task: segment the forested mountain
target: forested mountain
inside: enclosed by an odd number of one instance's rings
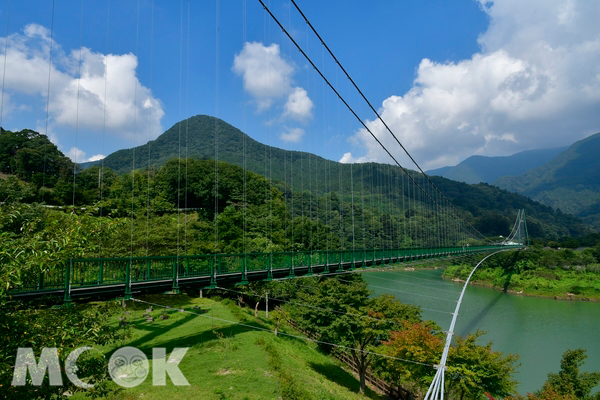
[[[567,213],[579,216],[596,229],[600,229],[600,132],[575,143],[562,153],[547,163],[524,174],[517,176],[500,178],[495,184],[503,188],[522,194]]]
[[[395,212],[402,213],[403,202],[398,189],[403,188],[406,197],[408,193],[407,180],[397,167],[384,164],[371,163],[357,164],[342,164],[305,152],[289,151],[261,144],[226,122],[209,116],[199,115],[177,123],[155,140],[135,148],[135,168],[143,168],[150,165],[153,170],[180,154],[179,135],[185,136],[187,131],[187,149],[182,145],[181,152],[191,158],[208,160],[215,158],[215,136],[217,136],[218,160],[246,168],[271,180],[285,195],[296,212],[301,213],[311,195],[323,196],[327,193],[334,192],[344,201],[350,203],[353,199],[357,203],[366,198],[365,207],[380,207],[384,199],[391,200],[384,204]],[[451,201],[460,209],[465,210],[465,215],[483,234],[493,234],[506,229],[512,222],[518,209],[526,208],[531,235],[541,237],[580,236],[588,231],[579,219],[567,214],[553,212],[551,208],[522,196],[484,184],[468,185],[435,176],[434,181]],[[118,150],[105,158],[104,165],[120,173],[131,172],[133,149]],[[421,180],[420,175],[413,171],[412,175]],[[246,144],[245,156],[243,149],[244,139]]]
[[[493,183],[499,178],[506,176],[520,175],[532,169],[542,165],[551,160],[566,149],[568,147],[562,147],[558,148],[544,149],[523,151],[509,156],[498,156],[494,157],[475,155],[470,157],[453,167],[444,167],[428,171],[426,174],[440,176],[457,181],[474,184],[481,183]]]

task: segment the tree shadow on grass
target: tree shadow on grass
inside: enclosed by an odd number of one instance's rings
[[[313,370],[321,375],[328,380],[336,383],[341,386],[342,386],[355,393],[358,393],[360,389],[360,384],[357,378],[353,375],[345,370],[341,367],[333,364],[327,364],[312,362],[307,363]],[[374,399],[381,399],[382,397],[368,387],[367,386],[365,395],[367,398]]]
[[[134,324],[137,330],[144,330],[149,333],[127,344],[129,346],[135,347],[141,350],[149,350],[153,347],[166,347],[170,348],[179,347],[190,347],[223,337],[229,338],[241,334],[249,332],[268,332],[264,330],[270,328],[259,323],[250,321],[243,322],[244,326],[233,322],[229,325],[223,326],[224,321],[215,320],[215,327],[205,326],[201,327],[202,330],[196,333],[174,338],[166,338],[161,341],[150,342],[173,329],[177,329],[186,323],[196,318],[211,319],[207,315],[205,317],[189,314],[184,317],[166,325],[153,323],[139,322]],[[293,341],[306,342],[302,339],[288,336],[284,336],[285,338]]]

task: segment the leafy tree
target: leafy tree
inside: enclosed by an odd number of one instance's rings
[[[34,201],[37,197],[37,189],[34,184],[23,181],[14,176],[9,176],[5,179],[0,178],[0,204],[26,203]]]
[[[334,332],[330,328],[332,324],[341,314],[346,313],[348,308],[358,309],[366,304],[370,294],[366,283],[360,275],[350,273],[348,276],[327,278],[311,278],[303,281],[303,286],[297,295],[297,302],[308,305],[311,307],[289,304],[285,307],[289,314],[291,319],[295,321],[299,328],[311,335],[318,337],[325,341],[334,340]],[[326,350],[330,348],[322,347]]]
[[[379,375],[389,382],[407,385],[418,397],[422,397],[429,386],[436,372],[431,366],[438,363],[443,349],[443,339],[429,324],[421,322],[413,323],[404,321],[401,330],[392,331],[388,340],[377,350],[383,357],[376,358],[375,367]],[[407,362],[399,359],[415,361],[415,363]]]
[[[278,307],[273,311],[271,312],[270,317],[271,321],[273,322],[274,328],[274,333],[277,337],[280,327],[283,325],[282,324],[288,321],[289,317],[286,312],[282,309]]]
[[[117,174],[109,168],[102,168],[99,166],[93,166],[79,172],[76,177],[75,188],[75,192],[76,204],[81,205],[87,205],[96,203],[103,199],[111,197],[110,188],[118,178]]]
[[[448,393],[462,400],[466,398],[475,399],[481,398],[486,392],[494,396],[508,396],[515,392],[517,383],[512,376],[515,371],[518,355],[511,354],[504,356],[501,352],[491,351],[492,342],[484,346],[476,345],[477,340],[484,334],[482,330],[473,334],[469,334],[466,338],[456,337],[455,345],[451,347],[448,356],[448,368],[446,372],[446,378]]]
[[[600,399],[600,393],[591,394],[592,389],[600,383],[600,372],[580,372],[580,368],[587,357],[585,349],[577,349],[575,350],[567,350],[563,355],[561,361],[561,370],[557,373],[549,373],[548,378],[541,390],[534,394],[527,394],[527,397],[519,396],[506,398],[508,400],[587,400]]]
[[[375,358],[371,351],[383,341],[388,339],[391,331],[405,322],[415,323],[420,321],[420,310],[417,306],[404,304],[397,300],[391,295],[382,295],[367,300],[364,305],[358,308],[347,307],[346,314],[341,315],[333,321],[330,327],[331,335],[335,342],[349,348],[348,352],[357,368],[360,382],[360,392],[364,394],[366,386],[365,381],[366,373]]]
[[[599,244],[595,246],[592,252],[592,255],[595,257],[596,261],[596,262],[600,263],[600,242]]]
[[[568,350],[563,354],[561,362],[561,370],[557,373],[549,373],[547,381],[545,385],[552,389],[559,394],[564,395],[572,395],[579,399],[585,399],[600,398],[600,395],[591,396],[591,391],[600,381],[600,372],[580,372],[580,368],[587,357],[586,353],[584,349],[578,349],[574,350]]]
[[[88,256],[96,256],[100,250],[103,242],[109,241],[112,236],[125,221],[94,217],[89,214],[80,215],[70,214],[33,205],[11,205],[0,207],[0,272],[0,296],[8,289],[17,287],[21,285],[31,285],[37,283],[41,272],[46,272],[51,275],[55,269],[64,267],[65,261],[71,258],[82,258]]]

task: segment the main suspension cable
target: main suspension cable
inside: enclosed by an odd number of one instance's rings
[[[440,190],[423,170],[389,127],[358,86],[338,60],[322,38],[299,7],[295,0],[291,0],[292,3],[324,47],[328,52],[358,92],[395,140],[421,173],[437,191],[445,198],[446,198]],[[332,89],[344,103],[379,144],[397,164],[400,168],[404,169],[381,142],[363,122],[342,98],[340,95],[319,71],[318,71]],[[262,0],[259,1],[288,37],[296,46],[310,63],[314,65],[305,52],[301,49],[297,43],[266,6]],[[478,233],[480,238],[485,238],[485,236],[478,232],[475,228],[471,226],[474,231]],[[415,181],[419,189],[423,191],[423,188]],[[450,206],[456,210],[451,204]]]

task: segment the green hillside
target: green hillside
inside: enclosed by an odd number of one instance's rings
[[[600,229],[600,132],[575,143],[565,151],[549,162],[524,174],[513,177],[504,177],[495,182],[498,186],[527,196],[565,212],[579,216],[596,229]]]
[[[491,183],[504,176],[512,176],[522,174],[551,160],[566,149],[567,147],[523,151],[510,156],[502,156],[492,157],[475,155],[470,157],[453,167],[444,167],[426,172],[432,175],[441,176],[453,180],[467,183],[476,184],[482,182]]]
[[[119,174],[131,171],[133,155],[135,151],[135,169],[144,168],[149,164],[153,167],[164,165],[170,158],[177,158],[181,151],[182,158],[186,153],[188,158],[205,159],[215,159],[218,150],[218,159],[239,166],[244,166],[244,157],[243,144],[246,140],[246,169],[279,180],[285,180],[284,163],[295,169],[299,169],[301,164],[305,172],[309,166],[312,173],[323,173],[326,167],[338,164],[309,153],[285,150],[260,143],[233,126],[220,119],[204,115],[197,115],[175,124],[156,139],[138,147],[116,151],[104,159],[104,166],[112,169]],[[94,165],[100,162],[86,164],[85,166]],[[215,137],[219,138],[215,146]],[[314,166],[319,163],[319,170]],[[188,145],[186,150],[186,134]]]
[[[369,163],[350,165],[328,160],[310,153],[285,150],[261,144],[226,122],[210,116],[199,115],[177,123],[155,140],[135,148],[136,169],[146,167],[149,163],[154,170],[179,154],[179,134],[184,138],[187,131],[187,154],[189,158],[204,159],[215,159],[215,132],[218,137],[218,160],[244,167],[243,143],[246,142],[245,165],[248,170],[273,179],[274,183],[285,193],[288,202],[295,198],[293,210],[296,215],[302,214],[301,205],[308,201],[309,194],[303,195],[299,193],[321,194],[332,192],[338,193],[343,201],[350,202],[352,192],[356,201],[366,197],[366,205],[377,207],[387,201],[387,208],[401,214],[403,205],[397,189],[402,186],[402,175],[399,168],[385,164]],[[518,209],[525,208],[528,215],[528,221],[532,227],[530,231],[533,236],[542,237],[580,236],[588,231],[580,220],[569,215],[555,212],[550,208],[525,197],[504,191],[489,185],[469,185],[436,177],[435,182],[451,201],[460,209],[465,210],[465,217],[485,234],[498,231],[497,225],[510,226]],[[104,165],[120,173],[131,171],[134,149],[124,149],[105,157]],[[409,196],[407,184],[404,188],[405,197]],[[493,228],[489,226],[494,220],[498,221]],[[182,145],[180,154],[185,154],[186,150]],[[418,180],[419,174],[411,172]],[[290,190],[297,192],[293,197]]]

